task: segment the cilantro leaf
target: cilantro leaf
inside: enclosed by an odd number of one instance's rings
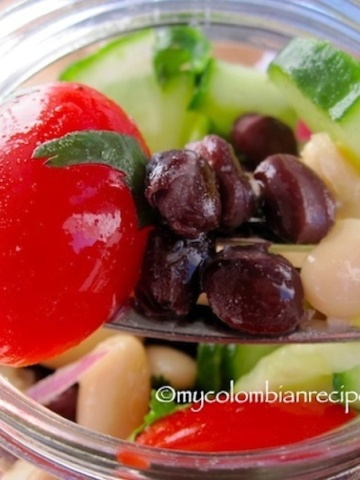
[[[164,85],[167,81],[183,72],[188,72],[194,76],[195,84],[206,69],[208,63],[212,57],[212,49],[211,44],[205,35],[202,34],[198,29],[182,26],[161,29],[157,32],[155,41],[153,62],[157,78],[160,84]]]
[[[153,389],[151,392],[150,401],[150,405],[149,412],[145,415],[143,424],[134,431],[129,438],[130,441],[134,441],[139,433],[140,433],[155,422],[160,419],[171,414],[188,406],[187,404],[178,404],[174,401],[162,401],[158,398],[157,394],[157,390]]]
[[[60,167],[78,164],[99,163],[105,164],[122,171],[126,174],[125,180],[132,193],[137,210],[140,228],[153,222],[153,213],[144,196],[144,181],[148,159],[135,138],[131,136],[109,131],[87,130],[73,132],[56,139],[45,142],[37,147],[33,153],[33,158],[48,158],[47,165],[54,167]]]

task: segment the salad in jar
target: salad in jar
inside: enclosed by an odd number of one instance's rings
[[[296,443],[326,433],[356,418],[360,397],[360,343],[296,344],[282,345],[276,342],[310,319],[333,324],[357,325],[360,313],[357,239],[360,235],[359,176],[360,145],[356,134],[360,75],[360,63],[328,42],[295,38],[265,66],[267,71],[223,58],[200,28],[174,27],[128,34],[67,67],[56,81],[21,91],[0,106],[1,140],[1,279],[2,329],[8,333],[0,354],[3,371],[30,398],[89,429],[156,448],[208,452],[244,451]],[[239,344],[188,344],[136,337],[103,327],[112,315],[129,304],[142,315],[165,323],[170,319],[188,322],[199,309],[214,321],[245,335]],[[45,473],[21,460],[13,461],[5,456],[3,478],[44,478]],[[140,464],[143,459],[129,458],[119,453],[120,462]]]

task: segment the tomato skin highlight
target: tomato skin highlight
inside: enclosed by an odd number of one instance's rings
[[[276,402],[249,402],[239,403],[228,401],[224,402],[205,403],[203,407],[199,403],[192,406],[199,411],[192,411],[189,406],[157,421],[139,434],[136,440],[139,444],[161,448],[176,450],[207,452],[243,451],[281,446],[309,439],[330,431],[348,422],[357,415],[352,411],[346,413],[344,407],[335,403],[305,402],[288,403]]]
[[[143,231],[138,230],[137,215],[132,195],[124,180],[124,174],[106,165],[98,164],[84,164],[58,168],[47,166],[45,160],[32,158],[34,148],[44,142],[78,130],[109,130],[134,136],[147,154],[147,148],[137,127],[117,105],[93,89],[82,85],[58,82],[38,87],[0,105],[0,266],[0,330],[3,334],[0,349],[0,363],[16,366],[33,364],[62,352],[81,341],[109,318],[115,309],[123,304],[131,293],[137,281],[146,238]]]
[[[90,87],[79,83],[54,82],[27,89],[0,105],[0,144],[1,158],[9,160],[12,164],[12,168],[17,169],[14,160],[21,161],[21,167],[27,162],[32,162],[31,156],[36,146],[48,140],[58,138],[70,132],[85,130],[106,130],[131,135],[137,139],[146,153],[150,153],[144,140],[136,125],[119,106],[99,92]]]

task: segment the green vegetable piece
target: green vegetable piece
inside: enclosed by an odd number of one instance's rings
[[[213,391],[217,392],[221,390],[223,385],[222,370],[222,362],[224,346],[220,344],[199,344],[197,352],[197,378],[196,382],[197,388],[206,392]]]
[[[208,131],[208,123],[206,118],[200,113],[187,110],[194,95],[195,89],[194,77],[187,71],[180,71],[177,75],[173,75],[163,84],[159,83],[154,67],[154,52],[156,39],[154,30],[148,29],[143,31],[129,34],[110,43],[84,58],[75,62],[62,72],[60,79],[66,81],[73,81],[85,83],[95,88],[114,100],[135,120],[149,147],[152,152],[175,148],[182,148],[187,142],[202,138]]]
[[[144,184],[146,165],[148,160],[141,148],[136,139],[131,136],[118,134],[117,132],[91,130],[70,133],[58,139],[52,140],[45,142],[36,148],[33,153],[33,158],[48,158],[47,165],[54,167],[60,167],[77,164],[102,163],[122,171],[125,173],[125,181],[131,190],[136,205],[139,222],[140,227],[153,223],[153,212],[146,200],[144,194]]]
[[[338,398],[341,403],[353,408],[360,410],[360,365],[356,365],[356,366],[346,371],[334,373],[333,377],[333,381],[334,391],[338,393]]]
[[[212,56],[212,48],[208,38],[195,28],[181,26],[176,27],[161,29],[156,33],[156,40],[154,48],[154,65],[158,81],[163,85],[170,79],[177,76],[183,72],[188,72],[193,76],[195,81],[205,70]]]
[[[201,80],[197,93],[193,99],[191,107],[195,110],[202,113],[209,118],[212,130],[224,137],[228,137],[235,119],[242,114],[253,112],[274,116],[283,121],[291,127],[294,127],[297,118],[295,113],[279,90],[271,83],[266,74],[249,67],[238,64],[234,64],[219,60],[213,59],[209,64]]]
[[[240,377],[235,386],[235,391],[264,391],[267,385],[270,390],[277,390],[281,387],[283,391],[289,390],[296,391],[302,390],[307,391],[333,391],[333,382],[332,377],[334,373],[348,370],[360,364],[360,342],[351,343],[323,344],[297,344],[285,345],[280,347],[259,361],[251,371]]]
[[[326,131],[343,151],[356,165],[360,168],[360,141],[358,132],[360,117],[360,63],[350,55],[338,49],[330,43],[313,39],[295,38],[281,51],[269,66],[268,74],[281,93],[293,107],[301,119],[315,132]]]
[[[197,354],[197,380],[196,384],[199,389],[207,392],[211,391],[230,390],[231,381],[236,381],[238,378],[251,370],[261,358],[275,350],[279,346],[275,345],[240,344],[242,345],[229,344],[225,345],[217,344],[199,344]]]
[[[138,434],[158,420],[162,418],[186,407],[188,404],[178,404],[173,400],[165,401],[163,394],[163,390],[161,395],[157,395],[157,390],[153,389],[151,392],[150,401],[149,412],[145,415],[143,424],[134,431],[129,438],[130,442],[131,441],[135,440]],[[172,393],[169,389],[169,394],[172,395]]]
[[[258,361],[278,348],[278,345],[270,344],[242,344],[238,345],[227,345],[223,352],[222,367],[223,375],[225,384],[229,385],[231,380],[235,380],[235,381],[252,370],[258,362]]]

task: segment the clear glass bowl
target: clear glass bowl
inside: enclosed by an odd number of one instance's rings
[[[0,98],[4,98],[20,86],[31,81],[38,81],[54,75],[54,67],[89,46],[123,33],[151,26],[191,23],[204,26],[213,39],[228,39],[265,51],[276,51],[293,36],[309,35],[320,38],[331,39],[334,43],[360,57],[360,6],[357,1],[335,0],[303,1],[295,0],[58,0],[23,0],[6,9],[0,18]],[[26,398],[1,378],[0,383],[0,445],[11,454],[37,464],[60,478],[69,479],[158,479],[263,479],[348,479],[360,478],[360,418],[338,430],[313,440],[290,446],[249,452],[213,455],[167,451],[142,447],[89,431],[59,417]],[[115,460],[121,451],[123,462]]]

